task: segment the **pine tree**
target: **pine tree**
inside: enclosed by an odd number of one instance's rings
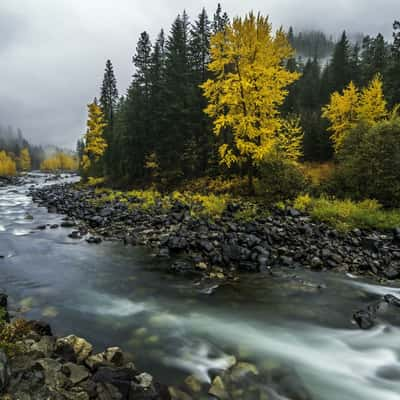
[[[109,174],[113,167],[113,152],[114,146],[112,145],[114,140],[113,135],[113,127],[116,107],[118,99],[117,81],[114,74],[112,62],[107,59],[103,82],[101,88],[101,93],[99,103],[105,119],[106,126],[104,129],[104,137],[107,143],[107,148],[102,159],[103,163],[103,168],[106,174]]]
[[[219,32],[222,32],[225,28],[230,22],[230,20],[227,13],[222,11],[222,7],[220,3],[218,3],[216,12],[215,13],[213,18],[212,29],[213,34],[215,34]]]
[[[343,32],[340,41],[336,44],[330,66],[331,80],[331,91],[342,91],[349,83],[352,79],[351,75],[350,58],[350,44],[347,38],[346,32]]]
[[[193,91],[193,95],[190,107],[190,117],[192,137],[192,150],[188,155],[190,159],[192,173],[197,175],[205,172],[207,167],[210,147],[211,127],[210,121],[203,111],[207,104],[206,100],[200,87],[208,78],[209,74],[208,69],[208,64],[210,60],[210,48],[211,24],[209,20],[205,9],[204,8],[193,25],[191,31],[191,37],[189,45],[190,63],[192,72],[190,85]]]
[[[400,104],[400,38],[400,21],[395,21],[393,25],[393,43],[390,49],[390,54],[388,62],[388,67],[385,76],[386,80],[386,84],[385,86],[389,104],[393,108],[396,104]]]
[[[181,178],[184,174],[185,164],[181,157],[185,154],[186,146],[191,141],[190,122],[190,108],[192,100],[192,91],[190,85],[191,73],[189,47],[189,21],[186,12],[183,12],[182,16],[178,15],[171,28],[171,31],[166,43],[165,76],[165,89],[168,100],[165,111],[165,122],[164,133],[160,140],[159,144],[163,150],[159,157],[161,169],[166,176],[164,178],[173,180]]]
[[[114,117],[115,109],[118,99],[118,95],[117,82],[114,74],[112,62],[109,60],[107,60],[106,65],[103,82],[101,89],[101,94],[99,102],[106,120],[109,125],[112,126]]]

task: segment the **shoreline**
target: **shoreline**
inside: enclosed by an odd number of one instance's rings
[[[299,267],[320,271],[326,270],[370,277],[381,282],[394,281],[400,278],[400,237],[398,231],[389,232],[355,229],[347,233],[340,232],[324,223],[313,221],[310,216],[291,208],[285,210],[273,209],[268,217],[259,217],[251,221],[237,221],[234,213],[241,208],[241,204],[228,204],[220,218],[213,220],[203,216],[192,216],[188,206],[176,200],[172,201],[172,205],[168,210],[159,204],[149,210],[141,208],[139,199],[128,199],[138,205],[133,208],[117,199],[102,203],[103,194],[87,187],[80,187],[74,184],[58,184],[31,190],[30,194],[34,202],[52,212],[56,212],[67,216],[61,226],[74,229],[69,237],[76,239],[86,238],[89,243],[97,244],[104,240],[121,240],[126,245],[140,245],[152,249],[157,256],[167,258],[178,256],[183,258],[170,266],[170,271],[174,273],[211,279],[235,279],[242,273],[272,272],[281,266],[290,267]]]

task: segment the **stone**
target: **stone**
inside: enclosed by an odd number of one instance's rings
[[[84,366],[75,364],[70,362],[68,362],[62,365],[62,372],[67,376],[74,386],[81,382],[85,380],[89,377],[89,372]]]
[[[61,222],[60,226],[64,228],[72,228],[76,226],[76,223],[74,221],[68,220],[64,220],[66,221]]]
[[[314,269],[321,269],[323,267],[323,263],[321,259],[318,257],[313,257],[311,261],[311,267]]]
[[[214,396],[218,399],[222,400],[226,400],[230,397],[220,376],[216,376],[218,377],[215,377],[210,388],[208,392],[210,395]]]
[[[122,350],[118,347],[109,347],[111,348],[107,348],[103,355],[104,360],[109,363],[118,367],[122,366],[124,363],[124,356]]]
[[[142,373],[134,377],[137,379],[138,383],[138,385],[145,389],[147,389],[151,387],[153,383],[153,378],[150,374],[146,373]]]
[[[257,368],[254,364],[252,364],[245,362],[238,362],[232,369],[230,374],[232,381],[237,382],[244,378],[246,376],[250,374],[254,376],[260,375],[259,374],[259,372]]]
[[[0,395],[4,392],[8,385],[10,380],[11,374],[8,358],[3,350],[0,350]]]
[[[87,359],[91,355],[93,348],[91,344],[84,339],[73,335],[71,335],[63,338],[57,339],[56,344],[56,350],[58,350],[68,346],[71,347],[78,363],[81,363]]]
[[[171,400],[192,400],[192,397],[188,394],[177,388],[173,387],[169,387],[168,390]]]
[[[358,326],[362,329],[366,330],[372,328],[375,324],[374,319],[375,321],[375,317],[370,311],[364,310],[359,310],[353,314],[353,317]]]
[[[201,383],[195,376],[191,375],[184,380],[185,384],[190,391],[190,392],[194,393],[198,393],[201,392],[202,388],[202,384]]]

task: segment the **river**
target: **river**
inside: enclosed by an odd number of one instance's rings
[[[99,349],[115,344],[132,354],[139,368],[150,372],[161,382],[176,383],[191,374],[204,381],[209,381],[210,371],[228,367],[232,353],[239,359],[254,363],[260,369],[270,365],[284,365],[294,370],[315,400],[400,400],[400,311],[382,315],[376,327],[368,331],[359,330],[352,320],[353,312],[380,298],[382,294],[400,295],[400,288],[379,286],[355,277],[282,268],[274,273],[243,276],[239,282],[226,284],[216,288],[206,288],[194,282],[165,273],[165,260],[157,259],[146,249],[109,242],[96,245],[68,238],[71,229],[61,228],[49,229],[51,225],[60,224],[63,217],[33,204],[28,192],[30,186],[49,184],[41,174],[30,174],[25,185],[0,187],[0,280],[0,289],[8,294],[12,313],[18,316],[49,321],[56,335],[75,334],[86,338]],[[287,399],[266,386],[271,399]],[[44,230],[35,229],[44,223],[50,225]]]

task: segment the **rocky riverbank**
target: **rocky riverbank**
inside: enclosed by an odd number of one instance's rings
[[[0,398],[6,400],[46,400],[50,399],[61,400],[80,400],[99,399],[104,400],[141,399],[158,400],[171,399],[167,387],[154,382],[152,376],[138,371],[132,361],[117,347],[108,348],[103,352],[95,354],[92,345],[84,339],[73,335],[65,337],[57,337],[53,336],[49,325],[39,321],[29,321],[17,319],[9,323],[7,309],[7,296],[2,294],[0,298],[0,302],[3,318],[0,322]]]
[[[273,208],[269,216],[256,218],[248,222],[238,220],[235,216],[241,204],[229,204],[221,217],[215,220],[200,216],[192,216],[188,206],[176,200],[167,210],[160,203],[149,209],[140,208],[140,199],[130,198],[128,203],[119,201],[118,197],[109,201],[102,201],[104,194],[93,189],[70,184],[63,184],[34,189],[31,194],[35,202],[48,208],[49,212],[58,212],[67,216],[62,226],[76,229],[69,236],[78,239],[85,237],[90,243],[99,243],[102,239],[121,240],[128,245],[143,245],[153,248],[158,256],[165,257],[184,255],[186,260],[171,263],[171,272],[216,279],[234,277],[241,272],[273,271],[281,266],[309,268],[315,270],[331,270],[371,276],[385,280],[394,280],[400,278],[400,228],[390,232],[369,231],[356,229],[346,233],[340,232],[323,223],[313,221],[309,216],[291,208],[284,210]]]

